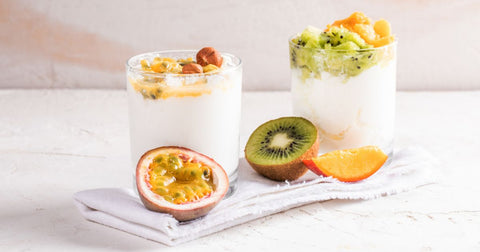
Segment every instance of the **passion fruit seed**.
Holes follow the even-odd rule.
[[[201,175],[203,175],[203,171],[201,167],[201,164],[195,163],[194,162],[191,166],[180,169],[178,169],[175,173],[175,177],[182,180],[189,181],[195,180],[198,179],[206,179]]]
[[[169,191],[168,188],[161,186],[157,187],[154,191],[156,193],[160,195],[164,195],[168,194]]]
[[[169,167],[170,168],[174,170],[176,170],[182,167],[183,167],[183,162],[177,157],[173,155],[169,155],[168,161]]]
[[[212,64],[209,64],[203,67],[203,72],[206,73],[216,71],[220,68],[218,67],[217,66]]]
[[[141,64],[142,70],[147,70],[151,67],[150,66],[147,60],[146,59],[142,59],[140,62]]]
[[[168,202],[173,202],[174,200],[174,198],[168,195],[164,195],[166,196],[163,196],[165,200],[170,201]]]
[[[155,163],[163,163],[161,162],[165,159],[164,158],[163,156],[159,156],[153,159],[154,164]]]
[[[205,215],[214,207],[218,204],[228,191],[229,185],[228,177],[225,171],[217,162],[205,155],[183,147],[168,146],[153,149],[148,151],[142,156],[137,164],[136,173],[136,181],[138,193],[141,200],[145,207],[149,210],[169,214],[177,220],[182,221],[192,220]],[[178,172],[177,171],[190,167],[196,167],[195,174],[197,179],[193,180],[182,180],[174,175]],[[162,179],[166,181],[174,180],[174,181],[166,186],[156,186],[154,182]],[[182,166],[177,169],[170,167],[170,164],[175,164],[180,167],[180,161]],[[179,160],[170,159],[171,156],[176,156]],[[157,174],[154,172],[161,172]],[[166,173],[161,175],[162,172]]]
[[[162,176],[166,174],[167,173],[167,169],[164,167],[159,166],[155,166],[154,168],[153,166],[153,170],[156,175],[158,175]]]
[[[153,183],[156,187],[167,186],[174,182],[175,182],[175,177],[161,176],[156,176],[158,177],[154,177]],[[152,177],[153,179],[153,176]]]
[[[186,193],[194,193],[193,189],[189,186],[184,186],[183,188]]]
[[[181,198],[185,197],[185,193],[182,191],[176,191],[173,196],[176,198]]]
[[[150,169],[149,173],[150,183],[153,192],[164,197],[165,200],[177,204],[182,204],[198,200],[210,194],[214,189],[213,181],[210,175],[212,170],[209,167],[193,161],[185,161],[173,154],[167,155],[162,154],[155,157],[150,165]]]
[[[209,180],[211,175],[211,172],[209,168],[205,166],[203,166],[202,169],[203,170],[202,173],[202,178],[205,180]]]

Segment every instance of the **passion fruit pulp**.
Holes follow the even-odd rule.
[[[228,177],[223,168],[212,159],[202,154],[186,148],[173,146],[167,146],[153,149],[145,153],[140,159],[137,165],[136,174],[137,189],[141,200],[147,209],[158,212],[171,214],[174,218],[180,221],[184,221],[191,220],[206,215],[225,195],[229,187]]]

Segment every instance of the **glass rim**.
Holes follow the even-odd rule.
[[[313,48],[306,48],[302,46],[295,44],[292,40],[300,35],[299,33],[296,34],[289,37],[289,45],[300,49],[306,49],[319,52],[339,52],[339,53],[356,51],[357,52],[369,52],[382,50],[389,47],[396,47],[398,43],[398,40],[396,36],[395,39],[392,43],[379,47],[367,48],[354,50],[334,49]]]
[[[125,65],[128,72],[132,72],[136,74],[146,75],[158,77],[177,77],[181,78],[188,77],[202,77],[217,74],[226,73],[237,70],[242,66],[243,62],[240,58],[230,53],[220,52],[221,56],[226,56],[239,61],[234,65],[226,69],[219,71],[203,73],[190,74],[174,73],[161,73],[146,71],[140,68],[137,68],[132,64],[135,59],[140,58],[138,59],[144,58],[148,55],[163,54],[170,53],[174,54],[175,53],[191,53],[195,54],[199,50],[192,50],[187,49],[183,50],[166,50],[147,52],[135,55],[127,59]]]

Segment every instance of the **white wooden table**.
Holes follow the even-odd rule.
[[[399,92],[397,98],[396,147],[421,145],[439,158],[442,164],[438,169],[443,179],[437,184],[425,186],[405,193],[367,201],[334,200],[308,205],[257,220],[172,248],[107,227],[87,221],[80,216],[73,204],[72,195],[76,191],[100,187],[131,187],[131,169],[129,165],[128,126],[126,92],[121,90],[0,90],[0,251],[158,251],[190,251],[194,249],[201,251],[297,251],[304,250],[327,251],[480,251],[480,92]],[[291,114],[288,92],[244,93],[242,117],[241,138],[242,148],[253,129],[266,120]]]

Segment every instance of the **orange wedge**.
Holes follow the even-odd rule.
[[[330,176],[344,182],[355,182],[367,178],[379,170],[386,161],[388,157],[381,149],[375,146],[365,146],[358,148],[333,151],[311,159],[302,160],[303,162],[310,170],[318,175],[329,177]]]

